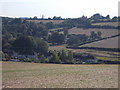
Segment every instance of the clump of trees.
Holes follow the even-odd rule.
[[[98,32],[92,31],[90,37],[90,39],[94,40],[99,39],[103,38],[102,37],[101,35],[103,34],[99,31]]]
[[[67,44],[70,45],[79,44],[80,42],[80,38],[76,36],[72,35],[69,35],[68,37]]]
[[[78,47],[81,43],[82,44],[96,40],[98,40],[102,38],[102,34],[99,30],[98,32],[92,31],[90,34],[90,36],[84,34],[72,35],[68,35],[67,39],[68,37],[67,44],[70,46],[74,46],[78,45]]]
[[[65,41],[65,35],[63,34],[61,34],[57,32],[53,32],[49,37],[50,42],[54,44],[63,44]]]
[[[30,36],[22,36],[18,38],[13,42],[12,47],[12,49],[20,54],[26,55],[30,55],[34,53],[35,52],[41,55],[44,54],[46,54],[48,51],[48,46],[47,42],[38,38],[34,38]]]
[[[60,63],[71,64],[75,63],[75,60],[73,59],[73,55],[72,51],[67,51],[63,50],[59,52],[55,51],[50,52],[52,53],[52,58],[50,59],[50,63]]]

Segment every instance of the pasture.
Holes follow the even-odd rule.
[[[118,88],[118,65],[97,65],[81,65],[55,64],[46,64],[32,63],[14,62],[2,62],[2,82],[3,88]]]
[[[78,28],[74,27],[74,28],[68,30],[69,34],[85,34],[90,36],[90,33],[93,31],[98,32],[99,30],[102,34],[102,37],[110,37],[111,36],[120,34],[117,29],[100,29],[92,28],[88,29]]]

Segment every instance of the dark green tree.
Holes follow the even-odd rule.
[[[34,46],[35,42],[34,42],[32,37],[28,36],[22,36],[18,38],[13,42],[13,48],[12,46],[13,50],[14,50],[19,53],[22,54],[33,54],[34,50]]]
[[[65,36],[62,34],[58,34],[60,33],[56,32],[52,34],[51,37],[51,42],[54,43],[61,44],[65,42]]]
[[[61,61],[59,57],[57,52],[56,51],[52,51],[52,58],[50,59],[50,63],[60,63]]]
[[[45,41],[38,38],[36,38],[34,39],[35,43],[35,47],[33,48],[35,48],[35,52],[39,53],[40,55],[45,54],[48,52],[48,43]]]
[[[68,61],[67,59],[68,63],[72,63],[70,64],[75,63],[73,58],[73,54],[72,51],[68,51]]]
[[[97,35],[98,39],[102,37],[101,35],[103,34],[99,31],[98,30]]]
[[[63,50],[59,53],[61,54],[59,55],[62,62],[65,63],[67,62],[67,52],[66,54],[65,50]]]
[[[80,41],[79,37],[75,36],[72,36],[72,35],[68,37],[69,39],[68,38],[67,42],[68,45],[79,44],[80,42]]]

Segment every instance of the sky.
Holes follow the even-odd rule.
[[[46,18],[50,17],[51,18],[55,16],[61,16],[63,18],[77,18],[83,16],[83,15],[89,17],[93,15],[94,14],[99,13],[104,16],[108,15],[108,13],[111,17],[118,16],[118,4],[119,0],[0,0],[0,16],[15,17],[31,17],[38,16],[36,17],[41,18],[43,14],[45,19]]]

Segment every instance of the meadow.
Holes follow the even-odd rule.
[[[2,82],[3,88],[117,88],[118,86],[118,65],[106,65],[102,64],[98,65],[89,65],[85,64],[85,65],[61,64],[46,64],[32,63],[14,62],[2,62]]]

